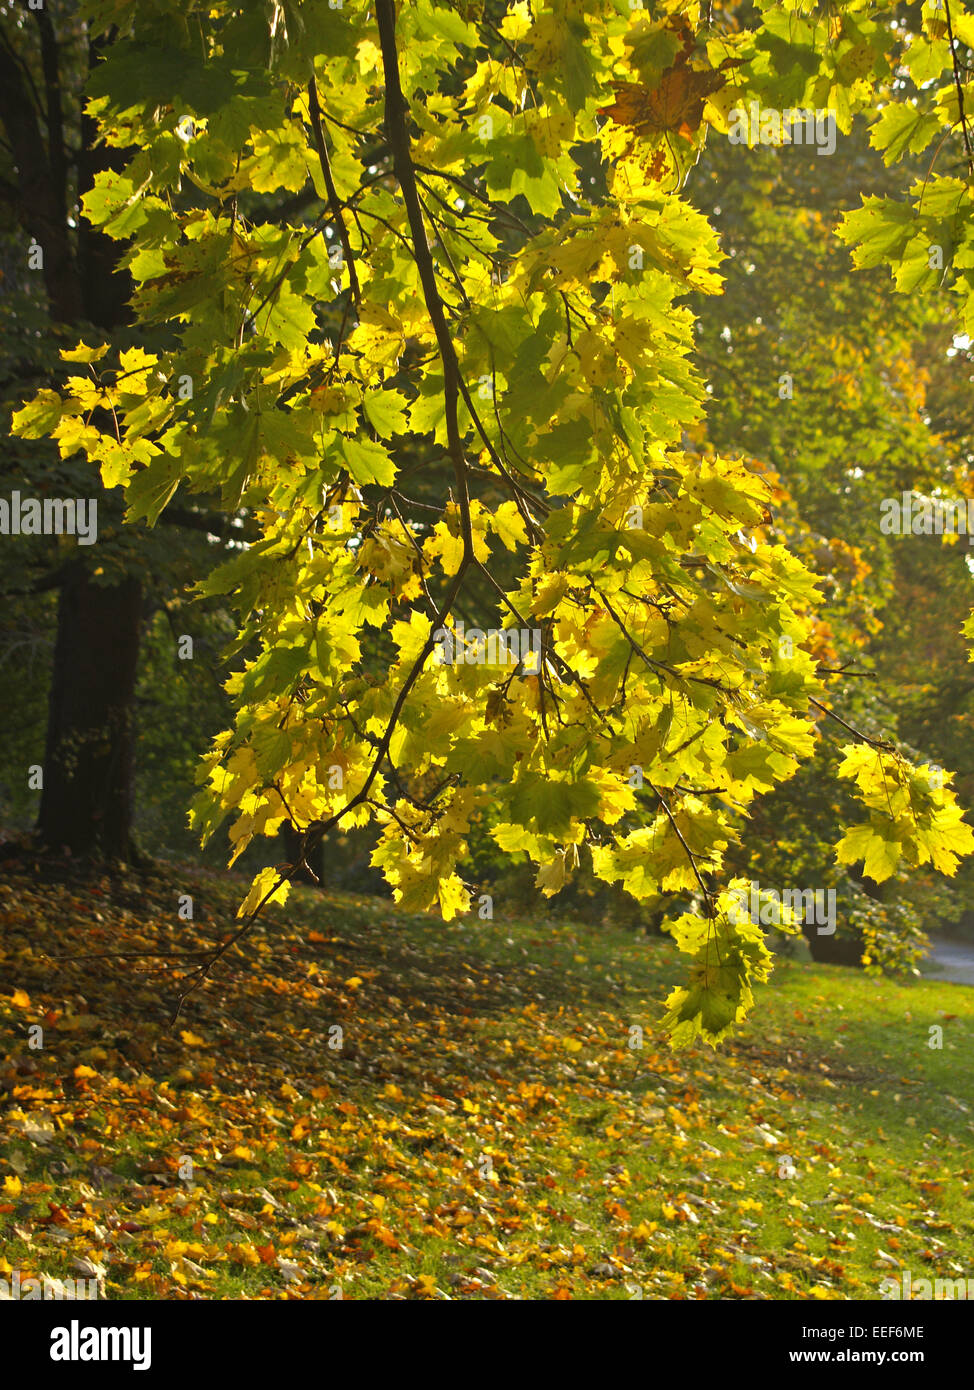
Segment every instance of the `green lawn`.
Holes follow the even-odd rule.
[[[285,910],[275,910],[169,1029],[175,971],[171,961],[98,959],[53,965],[47,954],[196,949],[225,932],[241,884],[184,870],[112,883],[36,883],[16,871],[0,886],[0,1030],[8,1062],[0,1070],[0,1276],[97,1276],[111,1298],[441,1298],[874,1298],[899,1263],[917,1278],[974,1276],[974,1214],[971,1207],[974,993],[965,986],[870,979],[857,972],[784,960],[758,998],[753,1023],[721,1051],[670,1052],[654,1030],[663,998],[684,968],[670,942],[560,921],[444,923],[395,913],[382,901],[298,891]],[[196,921],[177,921],[176,895],[193,893]],[[43,1049],[28,1048],[30,1025],[44,1028]],[[943,1027],[942,1050],[929,1047],[931,1025]]]

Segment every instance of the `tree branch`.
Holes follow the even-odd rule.
[[[465,455],[458,420],[458,407],[461,387],[459,364],[439,293],[412,161],[409,135],[406,123],[408,108],[401,86],[396,41],[395,0],[377,0],[376,8],[385,81],[385,117],[386,135],[393,157],[393,169],[402,193],[413,243],[413,252],[443,367],[448,449],[455,473],[465,558],[473,556],[473,547]]]
[[[361,309],[361,293],[347,228],[342,213],[343,204],[339,198],[333,178],[321,121],[321,112],[314,75],[308,85],[309,101],[309,113],[316,149],[331,209],[336,222],[345,258],[348,266],[351,294],[357,308]]]
[[[947,27],[950,44],[952,68],[959,107],[959,118],[962,129],[967,161],[969,177],[974,181],[974,152],[972,148],[965,112],[963,92],[955,49],[955,42],[949,5],[949,0],[944,0]]]

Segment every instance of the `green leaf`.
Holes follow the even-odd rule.
[[[356,440],[342,436],[341,449],[349,474],[355,482],[362,486],[372,483],[377,483],[383,486],[391,486],[394,481],[396,472],[395,465],[387,450],[380,445],[370,440]]]
[[[380,389],[366,392],[363,398],[362,407],[368,421],[380,438],[388,439],[407,432],[406,417],[407,404],[404,397],[397,391]]]

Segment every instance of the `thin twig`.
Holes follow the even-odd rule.
[[[963,92],[954,46],[955,42],[949,5],[949,0],[944,0],[947,27],[950,44],[952,69],[958,99],[959,113],[967,159],[969,177],[974,181],[974,152],[972,148],[966,119]]]
[[[348,266],[352,298],[359,309],[361,305],[361,293],[347,229],[342,213],[343,205],[338,196],[332,173],[321,121],[321,113],[315,79],[313,74],[308,84],[309,104],[309,114],[318,158],[331,209],[336,221],[344,255]]]

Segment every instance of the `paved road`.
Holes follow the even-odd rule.
[[[928,962],[922,967],[925,974],[938,979],[970,985],[974,985],[974,945],[959,941],[932,937]]]

